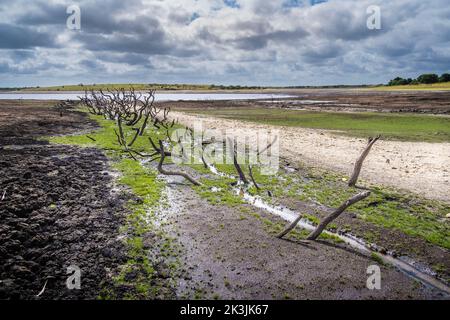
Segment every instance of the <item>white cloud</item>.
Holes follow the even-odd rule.
[[[118,82],[192,82],[238,84],[287,85],[374,83],[384,82],[395,76],[414,76],[422,72],[445,72],[450,70],[450,11],[445,0],[424,1],[420,0],[332,0],[312,6],[309,1],[267,0],[236,0],[237,6],[230,6],[221,0],[185,0],[79,1],[81,9],[81,32],[65,30],[65,8],[70,1],[13,1],[0,1],[0,18],[6,31],[20,28],[39,35],[39,39],[26,36],[20,38],[0,37],[0,50],[5,51],[2,68],[1,86],[113,81]],[[366,7],[374,4],[380,6],[382,11],[382,30],[368,30],[366,26]],[[24,50],[34,53],[23,58]]]

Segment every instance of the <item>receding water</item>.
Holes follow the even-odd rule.
[[[288,98],[292,96],[286,95],[260,94],[230,93],[156,93],[155,95],[156,101],[201,101],[238,100],[253,100],[279,98]],[[79,97],[85,95],[82,93],[0,93],[0,100],[12,99],[16,100],[20,99],[29,100],[77,100]]]

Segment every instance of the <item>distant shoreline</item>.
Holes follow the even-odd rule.
[[[25,94],[64,94],[84,94],[85,91],[95,91],[113,89],[111,90],[124,88],[126,90],[133,88],[138,92],[145,92],[150,90],[154,90],[158,93],[202,93],[206,94],[211,93],[249,94],[256,93],[272,94],[287,93],[298,94],[299,92],[318,91],[340,91],[344,90],[367,91],[450,91],[450,82],[427,85],[426,84],[416,85],[389,86],[383,85],[354,85],[318,86],[279,87],[245,87],[231,86],[222,88],[218,86],[193,86],[167,87],[158,88],[158,86],[151,86],[139,84],[104,84],[92,86],[87,85],[83,87],[77,86],[52,87],[34,88],[0,88],[0,94],[16,93]]]

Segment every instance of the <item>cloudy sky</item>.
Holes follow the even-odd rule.
[[[450,72],[450,8],[448,0],[315,0],[106,0],[100,1],[70,0],[0,0],[0,87],[70,84],[75,83],[202,83],[256,85],[308,85],[382,83],[396,76],[414,77],[423,72]],[[76,4],[81,9],[81,30],[67,29],[67,7]],[[367,29],[367,7],[377,4],[381,10],[381,30]]]

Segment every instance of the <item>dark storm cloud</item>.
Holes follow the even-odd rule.
[[[313,26],[312,28],[314,33],[322,39],[341,40],[355,41],[371,37],[378,36],[382,33],[387,32],[387,27],[386,25],[380,30],[373,31],[368,29],[366,25],[367,16],[366,11],[362,9],[358,11],[353,12],[345,8],[341,8],[334,6],[336,7],[321,7],[320,10],[313,11],[312,21],[321,21],[321,23]]]
[[[67,17],[66,12],[67,5],[50,3],[48,2],[37,2],[32,4],[31,2],[32,10],[27,10],[22,13],[17,17],[15,21],[17,24],[30,26],[51,25],[64,25]]]
[[[5,49],[5,54],[6,52],[8,56],[16,62],[24,61],[28,59],[30,59],[36,57],[35,51],[32,49],[24,50],[18,49],[20,50],[10,50],[6,51]]]
[[[0,0],[0,71],[11,79],[22,74],[35,74],[37,78],[54,78],[49,70],[59,68],[58,74],[66,83],[70,78],[79,79],[83,74],[94,82],[98,79],[149,79],[155,82],[161,79],[177,82],[188,82],[192,79],[204,82],[214,82],[218,79],[231,83],[236,79],[253,83],[282,84],[308,84],[307,76],[324,72],[328,75],[337,75],[331,79],[357,79],[361,82],[380,82],[394,74],[428,71],[443,72],[450,70],[450,11],[446,0],[427,2],[420,0],[331,0],[311,7],[310,1],[262,0],[241,0],[230,6],[229,2],[219,1],[178,0],[162,1],[157,0],[53,1]],[[81,10],[81,30],[71,31],[66,28],[67,5],[78,4]],[[379,5],[382,13],[382,30],[369,30],[366,25],[367,14],[366,10],[369,5]]]
[[[334,44],[326,44],[324,45],[320,45],[317,47],[313,47],[307,48],[302,52],[300,53],[303,60],[308,63],[319,64],[324,64],[328,63],[330,59],[338,58],[342,55],[344,51],[342,47],[338,45]]]
[[[100,34],[91,34],[80,33],[74,38],[81,43],[86,49],[94,51],[103,51],[126,52],[154,54],[165,54],[170,52],[171,46],[165,41],[165,34],[162,30],[154,29],[155,30],[150,30],[144,33],[114,33],[110,35]]]
[[[80,65],[86,67],[90,69],[100,69],[103,67],[97,61],[93,60],[82,60],[80,63]]]
[[[4,23],[0,23],[0,49],[26,49],[36,47],[54,47],[56,46],[55,42],[53,38],[50,34],[36,31],[30,28],[23,27]]]
[[[4,62],[0,62],[0,73],[6,74],[11,73],[18,75],[31,75],[43,71],[55,69],[64,69],[65,65],[57,63],[42,63],[35,65],[24,66],[20,64],[11,64]]]
[[[12,71],[12,70],[9,65],[10,64],[6,63],[2,62],[4,63],[0,63],[0,74],[3,73],[8,73]]]
[[[138,32],[142,31],[142,25],[140,21],[133,23],[133,21],[122,21],[117,19],[116,15],[122,13],[138,14],[142,5],[140,0],[129,0],[125,1],[113,0],[97,2],[91,1],[79,3],[81,14],[82,28],[84,32],[91,33],[109,34],[121,31],[134,32]],[[50,3],[45,1],[35,2],[31,10],[22,12],[16,19],[16,23],[29,26],[43,26],[60,25],[65,26],[68,15],[65,11],[69,5],[78,3],[69,3],[65,4],[57,3]]]
[[[150,56],[145,54],[125,53],[126,54],[118,53],[102,52],[104,53],[97,53],[96,57],[102,61],[110,62],[115,63],[122,63],[134,66],[134,65],[139,66],[144,66],[148,67],[151,66],[150,60]]]
[[[283,44],[292,45],[292,41],[299,40],[305,38],[308,33],[303,30],[297,30],[295,31],[277,31],[264,34],[245,37],[240,38],[232,41],[237,47],[237,48],[245,50],[257,50],[262,49],[266,47],[270,41],[274,42],[276,45]]]

